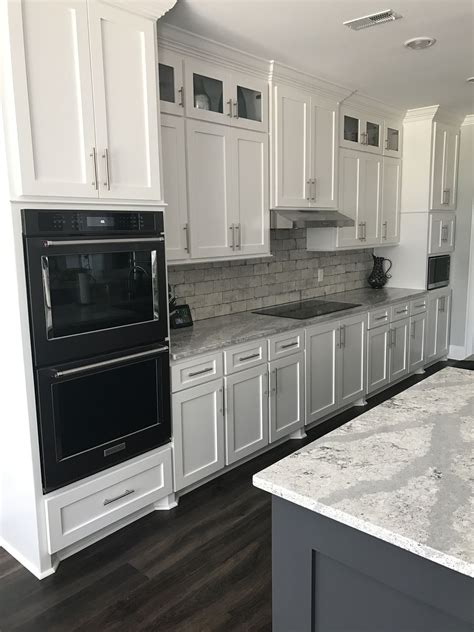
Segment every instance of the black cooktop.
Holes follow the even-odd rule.
[[[257,314],[282,317],[286,318],[299,319],[303,320],[360,306],[360,304],[346,303],[313,299],[310,300],[300,301],[257,310],[252,312]]]

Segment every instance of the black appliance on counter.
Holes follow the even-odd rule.
[[[303,320],[344,310],[360,306],[360,304],[348,303],[344,303],[336,301],[332,301],[313,299],[306,300],[283,304],[271,307],[261,309],[251,312],[256,314]]]
[[[22,216],[31,331],[44,491],[48,492],[166,443],[171,435],[167,294],[163,212],[22,210]]]
[[[432,256],[428,258],[427,290],[448,286],[450,281],[450,255],[439,255],[437,256]]]

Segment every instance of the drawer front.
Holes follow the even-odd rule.
[[[385,307],[381,308],[375,310],[369,311],[368,318],[368,330],[373,328],[390,322],[390,307]]]
[[[268,340],[268,344],[269,360],[272,361],[304,350],[304,330],[297,330],[299,331],[288,332],[273,337]]]
[[[410,302],[410,315],[414,315],[426,312],[427,308],[428,301],[427,296],[423,296]]]
[[[193,358],[172,365],[171,369],[172,385],[172,391],[176,392],[189,387],[205,383],[223,376],[223,365],[222,354],[221,352]]]
[[[78,484],[64,492],[54,493],[45,499],[47,526],[48,549],[51,554],[81,540],[131,514],[159,500],[172,493],[172,479],[171,448],[167,446],[152,454],[142,457],[124,466],[115,468],[92,481]]]
[[[410,305],[408,301],[396,304],[391,307],[391,322],[400,320],[409,316]]]
[[[255,342],[245,344],[230,348],[224,352],[224,362],[225,374],[231,374],[241,370],[267,362],[268,355],[267,350],[267,340],[260,340]]]

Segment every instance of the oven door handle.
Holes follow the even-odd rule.
[[[55,379],[71,376],[84,373],[106,367],[112,367],[127,361],[149,357],[167,352],[169,347],[160,347],[160,348],[128,355],[113,359],[94,363],[79,367],[63,370],[51,369],[51,376]]]
[[[63,246],[94,245],[136,243],[149,242],[147,243],[164,242],[165,239],[163,234],[159,237],[137,238],[104,239],[89,239],[81,240],[83,239],[73,240],[44,240],[42,244],[44,248],[54,247],[55,246],[59,247]]]

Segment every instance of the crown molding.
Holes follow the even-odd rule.
[[[462,123],[463,128],[465,126],[467,126],[474,125],[474,114],[469,114],[468,116],[467,114]]]
[[[270,81],[274,83],[279,83],[281,82],[294,87],[308,91],[314,90],[338,101],[341,101],[350,96],[352,91],[349,89],[326,80],[318,78],[305,72],[273,60],[269,63],[269,71],[268,76]]]
[[[433,121],[442,122],[447,124],[451,124],[455,126],[460,127],[463,121],[463,117],[459,115],[443,108],[439,105],[434,105],[425,107],[408,110],[405,117],[404,122],[407,123],[419,121]]]
[[[157,21],[167,13],[176,4],[177,0],[101,0],[108,4],[135,14]]]

